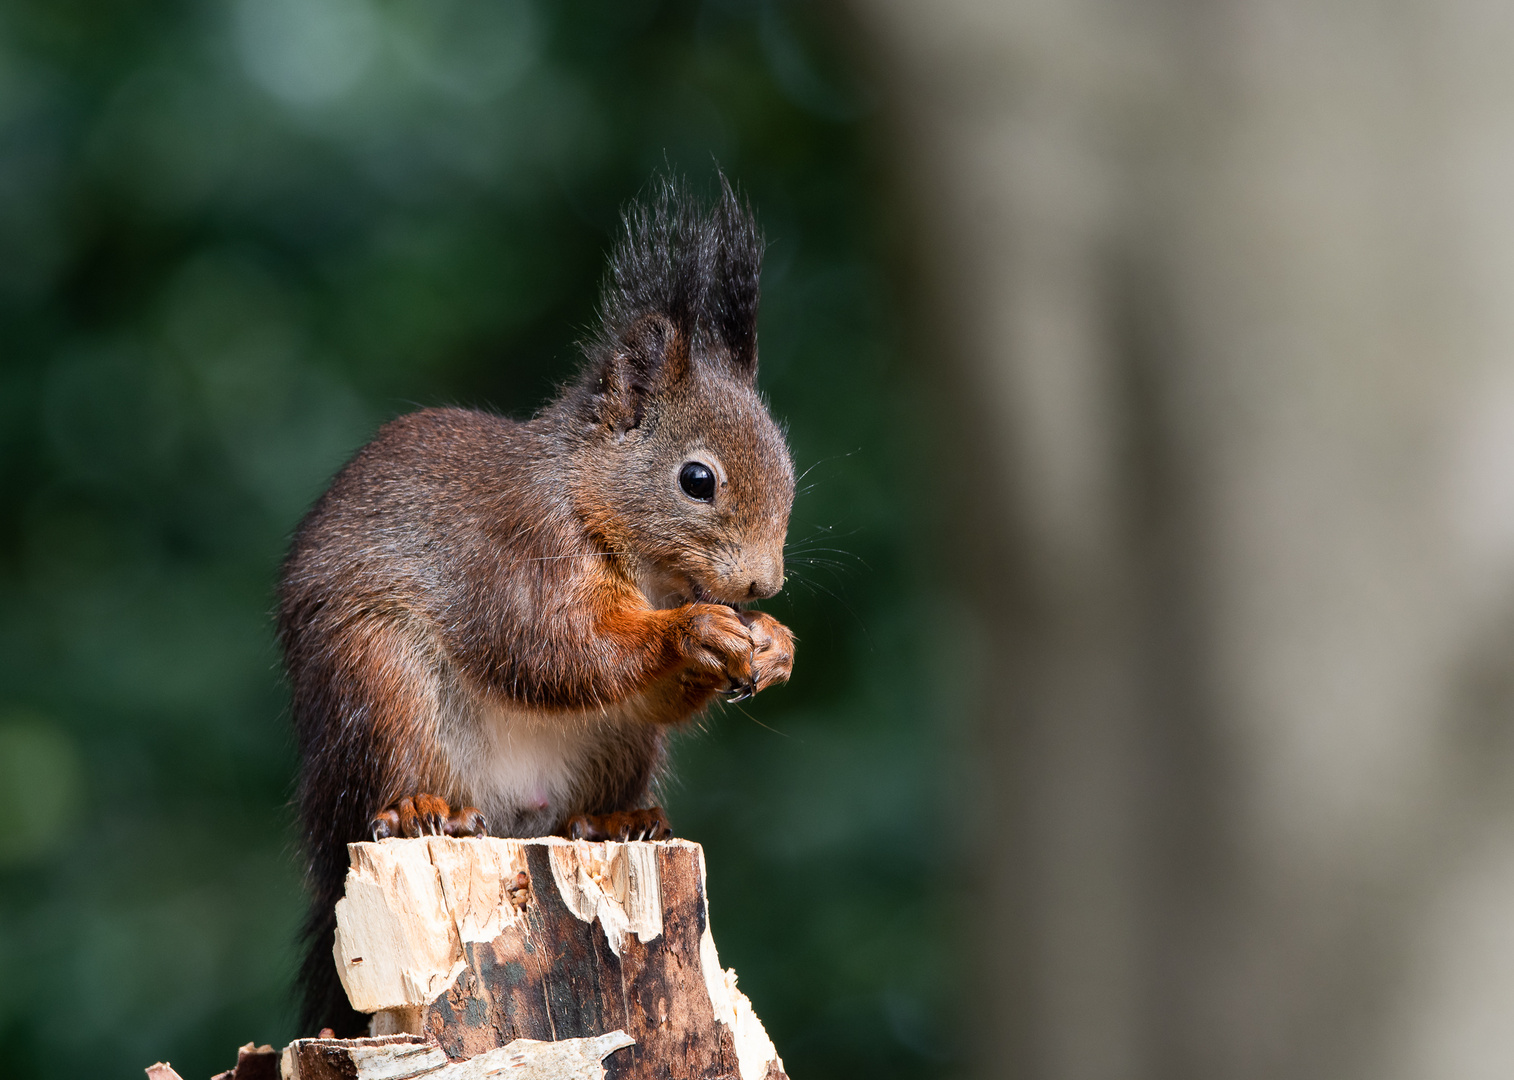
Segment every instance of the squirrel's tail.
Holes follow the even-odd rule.
[[[368,1035],[370,1017],[353,1009],[339,978],[333,954],[335,923],[334,898],[317,895],[302,933],[306,949],[299,976],[302,999],[298,1031],[305,1036],[315,1036],[324,1028],[330,1028],[339,1039]]]
[[[361,769],[344,768],[353,753],[366,749],[352,744],[362,738],[361,728],[338,729],[338,741],[321,752],[306,756],[301,795],[307,858],[307,883],[311,896],[311,907],[302,932],[304,955],[298,979],[302,997],[299,1031],[309,1037],[328,1027],[340,1038],[367,1035],[368,1017],[352,1008],[339,978],[334,952],[337,902],[343,898],[349,865],[348,841],[367,839],[366,821],[379,800],[372,778]],[[331,770],[345,771],[349,778],[345,781]]]
[[[311,848],[308,870],[308,882],[312,895],[312,904],[302,932],[305,951],[299,974],[299,985],[302,996],[298,1031],[305,1036],[315,1036],[324,1028],[331,1028],[339,1038],[359,1037],[368,1033],[369,1016],[353,1009],[339,977],[334,952],[336,921],[335,905],[343,897],[348,866],[347,845],[334,837]]]

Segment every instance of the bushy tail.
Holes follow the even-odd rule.
[[[369,1016],[353,1009],[339,978],[333,953],[336,924],[335,905],[342,894],[346,868],[345,860],[333,871],[321,859],[311,875],[321,874],[322,880],[312,880],[315,895],[302,934],[306,952],[298,975],[302,998],[298,1031],[304,1036],[316,1036],[322,1028],[331,1028],[339,1039],[368,1035]]]

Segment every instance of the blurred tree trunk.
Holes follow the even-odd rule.
[[[994,864],[983,884],[1001,952],[985,960],[984,1074],[1053,1079],[1514,1076],[1514,206],[1514,5],[1448,0],[1373,5],[1297,0],[1167,3],[858,0],[853,6],[890,99],[891,138],[922,254],[932,349],[919,351],[963,436],[940,459],[967,482],[956,492],[957,578],[968,584],[982,632],[981,734]]]

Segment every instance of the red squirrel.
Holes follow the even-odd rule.
[[[307,928],[302,1030],[360,1034],[367,1020],[348,1006],[332,961],[335,902],[341,895],[352,840],[430,834],[656,839],[670,835],[666,817],[650,800],[668,733],[721,695],[737,700],[790,678],[794,635],[772,617],[743,607],[779,592],[795,476],[784,437],[755,388],[761,244],[752,214],[722,176],[719,202],[705,209],[674,179],[661,180],[650,200],[626,210],[580,376],[529,421],[455,408],[428,409],[393,420],[343,468],[298,528],[282,572],[278,618],[302,763],[299,796],[313,905]]]

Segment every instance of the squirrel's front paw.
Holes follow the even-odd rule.
[[[481,811],[473,807],[463,807],[454,812],[445,800],[437,796],[424,794],[397,799],[373,818],[368,827],[375,841],[390,837],[417,837],[425,835],[482,836],[487,835],[487,823]]]
[[[699,603],[690,608],[684,650],[693,677],[709,686],[711,690],[722,689],[733,693],[745,689],[747,697],[755,690],[753,664],[755,653],[754,642],[740,614],[726,605]]]
[[[762,612],[748,611],[740,615],[754,646],[753,670],[754,676],[753,694],[770,686],[788,681],[792,672],[795,640],[792,632],[773,617]]]

